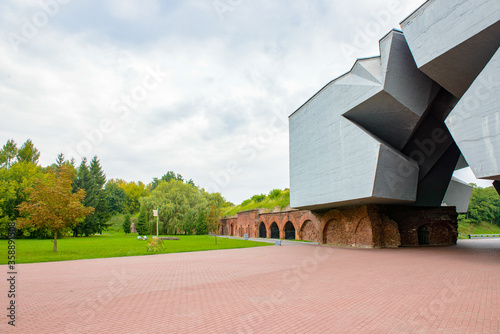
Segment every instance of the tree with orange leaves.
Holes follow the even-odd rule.
[[[217,235],[219,228],[220,213],[220,209],[214,204],[212,205],[211,205],[207,220],[208,222],[208,228],[210,232],[214,234],[215,238],[215,244],[217,244]]]
[[[62,164],[56,172],[52,171],[48,171],[43,178],[36,181],[34,186],[26,189],[29,194],[29,200],[20,204],[18,208],[21,218],[17,219],[18,228],[30,226],[37,228],[45,228],[51,231],[54,236],[54,246],[53,251],[57,252],[57,235],[58,231],[72,228],[87,216],[94,212],[94,208],[90,207],[84,207],[82,203],[85,196],[85,191],[81,189],[75,193],[72,192],[72,186],[74,170],[69,164]]]

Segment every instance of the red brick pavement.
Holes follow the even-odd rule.
[[[381,249],[352,249],[310,245],[296,245],[188,253],[18,265],[18,305],[15,332],[3,316],[0,332],[39,333],[500,333],[499,317],[500,287],[500,239],[492,240],[461,240],[457,247]],[[0,285],[4,311],[7,301],[6,295],[7,284],[3,279]]]

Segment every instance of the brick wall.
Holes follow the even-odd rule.
[[[333,245],[370,248],[389,248],[401,246],[418,246],[422,240],[419,241],[419,227],[422,235],[427,236],[429,245],[456,245],[457,232],[456,213],[455,207],[423,208],[407,206],[405,207],[378,205],[362,205],[345,207],[319,212],[314,212],[307,210],[289,210],[268,212],[262,209],[239,212],[236,217],[222,218],[220,233],[243,237],[246,232],[251,237],[259,237],[259,230],[261,226],[265,227],[265,236],[270,239],[272,226],[277,226],[278,233],[275,237],[312,241]]]
[[[422,227],[426,227],[429,232],[429,245],[455,245],[457,238],[457,214],[454,207],[439,207],[435,208],[421,207],[403,207],[395,206],[386,208],[388,216],[389,216],[398,223],[401,236],[401,244],[404,246],[419,246],[418,230]]]

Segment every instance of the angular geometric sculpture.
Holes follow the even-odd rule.
[[[446,124],[450,130],[461,151],[466,158],[476,178],[500,180],[500,50],[495,54],[458,103],[446,120]]]
[[[500,78],[500,1],[496,0],[433,0],[425,3],[402,23],[403,32],[393,30],[380,41],[380,56],[356,61],[350,72],[330,82],[289,117],[290,139],[290,171],[291,207],[316,210],[359,204],[398,204],[435,207],[444,204],[466,211],[472,187],[452,179],[453,171],[469,165],[478,178],[500,179]],[[471,101],[475,103],[471,111]]]
[[[443,200],[443,206],[455,206],[458,213],[463,213],[467,212],[470,200],[472,193],[472,187],[466,183],[454,177],[453,177],[449,185]]]
[[[427,106],[437,92],[432,81],[417,69],[402,34],[393,30],[380,43],[381,57],[358,60],[350,72],[330,83],[290,116],[290,142],[291,206],[298,208],[318,209],[355,204],[381,203],[392,204],[407,204],[415,202],[418,179],[418,164],[398,152],[409,140]],[[411,90],[412,94],[405,94],[405,89]]]
[[[497,50],[500,42],[500,0],[434,0],[426,2],[418,9],[401,23],[402,28],[419,69],[455,96],[460,99]]]
[[[428,1],[401,23],[402,28],[419,69],[441,85],[460,100],[446,120],[446,124],[459,148],[477,178],[497,180],[500,178],[500,78],[500,55],[498,50],[500,46],[500,1],[494,0],[459,1],[453,0]]]
[[[363,71],[371,65],[372,72],[379,74],[380,81],[371,80],[380,87],[376,94],[343,113],[344,117],[366,129],[395,148],[400,149],[406,144],[420,119],[427,108],[429,103],[437,92],[433,87],[433,81],[417,69],[404,37],[400,32],[393,31],[380,40],[381,57],[359,60],[349,74],[361,76]]]

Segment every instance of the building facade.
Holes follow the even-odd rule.
[[[246,234],[251,238],[263,238],[301,240],[331,245],[367,248],[392,248],[402,246],[437,245],[443,246],[456,244],[457,236],[457,214],[454,207],[440,207],[431,209],[418,207],[385,206],[381,205],[360,205],[315,212],[308,210],[295,210],[288,208],[282,211],[276,209],[271,212],[261,209],[239,212],[236,216],[221,218],[219,234],[242,237]]]

